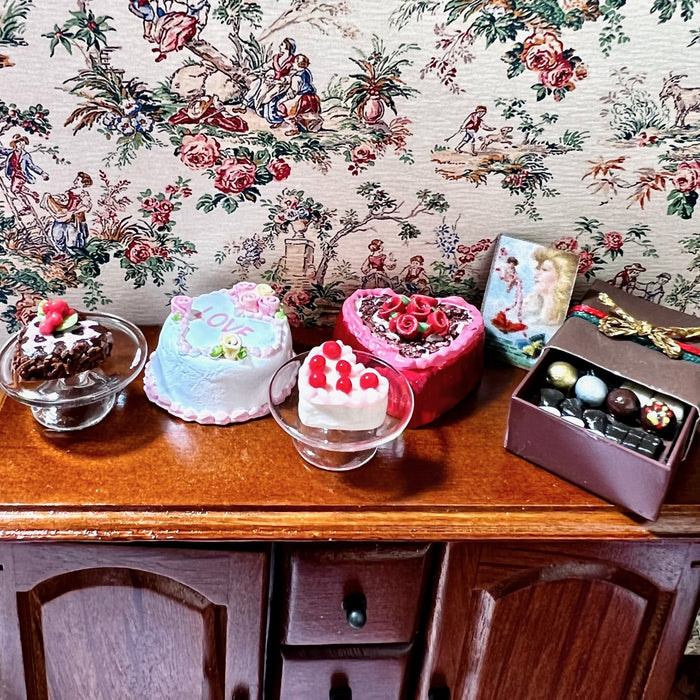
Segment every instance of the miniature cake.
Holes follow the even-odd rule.
[[[110,356],[113,344],[113,338],[111,332],[95,320],[87,318],[73,309],[63,300],[42,301],[39,305],[36,316],[19,334],[12,365],[13,370],[21,380],[50,380],[68,377],[95,368]]]
[[[338,341],[329,341],[310,351],[300,369],[298,377],[298,390],[299,394],[298,409],[299,420],[308,427],[357,431],[374,429],[383,425],[387,411],[389,384],[387,379],[375,370],[367,368],[357,360],[350,347]]]
[[[416,427],[430,422],[455,405],[474,389],[480,379],[483,370],[484,326],[480,311],[461,298],[454,296],[437,299],[422,295],[415,295],[409,298],[396,294],[392,289],[362,289],[355,292],[345,301],[335,327],[334,337],[356,349],[366,351],[385,361],[403,374],[411,386],[415,399],[415,408],[409,427]]]
[[[146,366],[144,388],[149,399],[169,412],[185,420],[208,424],[224,425],[268,414],[268,386],[275,371],[293,355],[290,328],[286,317],[280,309],[280,302],[268,285],[242,281],[229,290],[214,291],[195,298],[179,296],[172,299],[170,315],[163,325],[157,347]]]

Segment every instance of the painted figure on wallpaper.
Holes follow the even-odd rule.
[[[525,100],[496,98],[495,103],[501,112],[489,117],[490,125],[486,126],[483,120],[488,110],[486,105],[479,105],[463,122],[458,131],[444,140],[448,142],[463,131],[463,138],[456,148],[449,148],[442,144],[434,146],[431,156],[437,172],[447,179],[455,180],[463,179],[477,187],[488,183],[490,177],[499,177],[503,188],[520,201],[514,206],[515,215],[522,214],[533,220],[541,219],[537,204],[538,199],[555,197],[560,193],[550,184],[553,176],[546,162],[547,158],[564,155],[573,151],[581,151],[590,133],[573,129],[565,129],[557,141],[548,134],[560,117],[550,112],[532,114]],[[479,135],[479,130],[488,130],[487,134]],[[498,124],[497,119],[510,123]]]
[[[4,174],[9,182],[9,190],[15,201],[19,203],[19,207],[15,207],[18,215],[31,214],[34,210],[33,205],[39,203],[39,194],[31,187],[38,176],[45,181],[49,179],[49,175],[38,165],[34,161],[31,154],[27,149],[30,140],[22,134],[15,134],[9,144],[9,148],[0,147],[0,156]]]
[[[641,273],[646,271],[646,267],[637,262],[625,265],[610,281],[610,283],[616,285],[623,291],[632,294],[637,291],[637,280]]]
[[[487,111],[487,107],[479,104],[473,112],[468,115],[461,125],[458,132],[462,134],[461,139],[455,149],[459,153],[463,152],[468,144],[472,156],[477,154],[476,145],[476,134],[481,128],[485,131],[495,131],[495,128],[488,125],[483,121]],[[452,137],[448,137],[447,141]]]
[[[279,113],[277,106],[281,99],[285,96],[291,85],[291,74],[295,64],[296,52],[296,42],[291,38],[285,38],[280,44],[278,50],[267,63],[260,67],[260,75],[253,80],[244,100],[244,104],[252,109],[266,120],[272,129],[283,125],[284,119]]]
[[[76,177],[71,188],[60,194],[53,194],[45,193],[41,200],[41,207],[48,212],[53,221],[50,225],[49,234],[51,240],[59,252],[71,256],[77,248],[84,248],[87,243],[89,232],[86,216],[92,209],[92,201],[90,196],[89,189],[93,184],[91,176],[84,172],[79,172]]]
[[[404,267],[399,274],[398,277],[404,288],[410,294],[429,294],[431,291],[429,278],[424,266],[425,262],[424,256],[420,255],[415,255],[410,258],[409,264]]]
[[[324,121],[322,114],[322,106],[309,69],[310,61],[305,55],[300,54],[295,57],[294,69],[292,73],[290,87],[283,102],[279,103],[278,110],[283,119],[291,128],[285,131],[285,136],[294,136],[302,132],[316,133],[322,129]]]
[[[362,278],[362,288],[381,288],[394,286],[389,273],[396,268],[397,262],[392,252],[387,255],[384,251],[384,241],[380,239],[375,238],[368,244],[369,254],[365,259],[361,266]]]

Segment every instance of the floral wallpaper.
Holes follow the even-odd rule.
[[[597,277],[650,300],[700,315],[700,0],[296,0],[0,0],[0,335],[16,330],[42,297],[61,295],[82,308],[107,310],[139,322],[161,323],[173,294],[198,294],[245,279],[268,282],[281,294],[292,324],[331,324],[345,296],[358,287],[391,286],[402,292],[457,293],[477,303],[486,283],[494,240],[503,233],[578,253],[578,290]]]

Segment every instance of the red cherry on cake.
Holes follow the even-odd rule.
[[[351,374],[352,368],[351,364],[345,360],[339,360],[336,364],[336,370],[340,375],[344,375],[346,376]]]
[[[54,299],[46,302],[43,306],[44,313],[48,316],[51,313],[58,313],[62,318],[70,314],[70,308],[67,302],[61,299]]]
[[[345,376],[341,376],[336,383],[336,389],[345,393],[350,394],[352,390],[352,383],[349,377]]]
[[[325,358],[321,355],[315,355],[310,358],[309,362],[309,366],[311,370],[316,371],[323,372],[326,366],[326,362]]]
[[[367,372],[362,374],[360,378],[360,386],[362,390],[375,389],[378,387],[379,383],[378,377],[375,373],[371,372]]]
[[[337,342],[333,341],[328,341],[322,344],[322,349],[323,355],[328,358],[333,360],[337,360],[341,357],[342,351],[340,346]]]
[[[316,371],[311,373],[309,377],[309,385],[314,388],[318,388],[321,389],[326,387],[326,377],[324,373]]]

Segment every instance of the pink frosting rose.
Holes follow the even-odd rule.
[[[197,170],[205,169],[211,167],[216,163],[220,156],[220,146],[217,140],[204,134],[185,135],[182,141],[179,155],[181,160],[187,167]]]
[[[553,32],[545,32],[543,33],[535,33],[525,39],[523,43],[523,50],[521,56],[522,61],[529,70],[538,71],[546,71],[552,69],[560,62],[563,52],[563,45]]]
[[[679,164],[676,174],[672,177],[674,186],[679,192],[686,193],[694,191],[700,188],[700,161],[695,160],[691,161],[684,161]]]
[[[279,298],[273,295],[261,296],[258,302],[258,309],[261,314],[265,315],[274,316],[280,307],[280,303]]]
[[[214,182],[214,186],[224,193],[237,194],[242,192],[253,185],[255,181],[256,167],[254,163],[247,159],[225,158],[217,170]]]
[[[258,303],[261,298],[257,292],[253,290],[248,290],[240,293],[238,297],[241,307],[248,312],[258,312]]]

